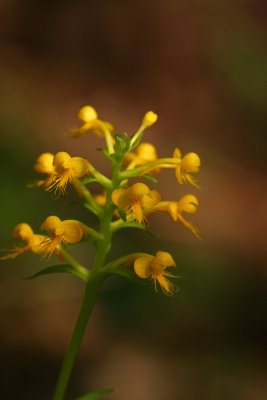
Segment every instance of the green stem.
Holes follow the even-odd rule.
[[[174,166],[179,164],[181,160],[177,158],[162,158],[133,169],[127,170],[120,172],[119,177],[121,181],[132,177],[136,177],[143,173],[151,171],[153,169],[158,166],[161,168],[174,168],[176,167]]]
[[[103,240],[104,238],[104,236],[100,233],[94,229],[89,227],[85,224],[84,225],[81,221],[80,223],[80,227],[81,226],[85,233],[97,240]]]
[[[139,257],[149,256],[148,255],[147,253],[143,253],[139,252],[137,253],[132,253],[115,260],[115,261],[109,263],[104,266],[103,271],[110,273],[111,273],[113,269],[117,268],[117,267],[128,263],[129,261],[134,260]]]
[[[112,190],[120,186],[118,177],[119,173],[119,165],[115,165],[113,168],[112,180],[113,186],[107,190],[107,202],[102,214],[100,216],[100,233],[104,239],[96,241],[96,254],[94,266],[89,275],[81,308],[77,320],[64,360],[54,395],[53,400],[63,400],[67,387],[75,359],[86,327],[98,292],[102,282],[108,274],[103,269],[104,263],[111,244],[112,233],[111,230],[111,222],[114,209],[111,198]]]
[[[66,261],[79,273],[79,275],[83,276],[87,282],[90,273],[87,269],[78,263],[66,250],[61,247],[60,252],[61,255],[64,259]]]
[[[53,400],[63,400],[67,387],[74,362],[86,327],[98,292],[104,277],[102,274],[96,273],[91,273],[88,280],[84,296],[80,310],[77,320],[63,363],[54,395]]]

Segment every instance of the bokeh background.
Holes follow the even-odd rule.
[[[172,299],[154,291],[152,284],[138,287],[118,276],[106,282],[99,297],[76,362],[67,398],[71,400],[91,390],[113,386],[117,390],[109,396],[110,400],[223,400],[266,400],[266,228],[267,224],[266,155],[266,74],[267,68],[266,35],[267,4],[262,0],[160,0],[122,1],[56,0],[52,2],[28,0],[2,0],[0,4],[0,64],[1,194],[0,201],[1,223],[0,227],[1,249],[10,248],[12,230],[18,222],[29,222],[37,232],[47,215],[57,215],[63,219],[81,218],[96,227],[96,220],[74,203],[75,196],[69,188],[69,196],[54,200],[46,191],[26,189],[25,184],[37,178],[31,167],[41,152],[67,151],[73,156],[84,156],[105,173],[110,174],[103,156],[94,149],[104,143],[93,134],[73,141],[64,134],[76,124],[75,113],[84,104],[94,105],[101,117],[115,124],[117,132],[134,133],[145,112],[151,109],[159,114],[159,121],[146,133],[145,140],[155,143],[160,156],[170,156],[177,145],[184,153],[194,151],[201,156],[200,191],[188,185],[178,186],[172,171],[162,171],[160,190],[164,199],[175,200],[187,193],[197,194],[200,205],[197,214],[189,217],[200,228],[203,240],[199,243],[183,225],[173,223],[167,215],[152,215],[149,227],[160,236],[152,239],[142,232],[125,231],[116,235],[111,258],[134,251],[153,253],[159,249],[171,252],[177,261],[180,292]],[[51,276],[29,281],[21,279],[58,260],[41,261],[38,256],[29,253],[10,261],[2,261],[0,269],[1,351],[1,397],[5,399],[46,400],[51,398],[65,349],[74,325],[83,291],[83,284],[70,276]],[[92,247],[82,244],[72,250],[82,262],[89,266],[93,260]]]

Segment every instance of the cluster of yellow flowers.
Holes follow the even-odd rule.
[[[48,235],[35,234],[29,224],[21,223],[16,226],[13,232],[13,237],[25,242],[24,247],[16,247],[3,256],[2,259],[14,258],[20,254],[29,250],[48,258],[55,252],[60,259],[64,261],[62,243],[67,244],[79,243],[84,236],[92,236],[93,240],[104,241],[118,229],[128,226],[137,227],[138,223],[144,226],[150,214],[157,212],[166,212],[174,222],[178,220],[199,239],[199,233],[196,227],[184,218],[183,213],[195,214],[198,207],[198,199],[192,194],[188,194],[175,201],[169,201],[161,200],[161,194],[156,190],[151,190],[143,181],[128,186],[129,179],[136,178],[155,180],[155,176],[159,174],[163,168],[174,169],[177,180],[179,184],[189,183],[198,188],[196,179],[192,174],[199,172],[200,164],[200,157],[195,153],[191,152],[182,156],[180,149],[176,147],[171,158],[159,158],[155,147],[150,143],[139,143],[146,128],[154,124],[158,117],[152,110],[146,113],[138,130],[131,138],[126,134],[124,139],[120,134],[113,136],[114,127],[111,123],[100,120],[94,108],[90,106],[84,106],[78,112],[77,117],[83,124],[70,132],[70,137],[79,137],[91,132],[106,139],[107,148],[102,149],[104,154],[110,161],[113,171],[111,179],[107,178],[94,168],[88,160],[80,157],[73,157],[65,152],[59,152],[54,155],[50,153],[43,153],[38,157],[34,166],[34,171],[46,175],[42,180],[38,180],[29,186],[37,186],[52,191],[58,196],[65,193],[68,182],[72,184],[78,194],[86,202],[85,206],[97,215],[102,221],[99,232],[76,220],[66,220],[62,221],[56,216],[49,216],[41,226],[41,230],[46,230]],[[158,251],[155,256],[144,254],[129,259],[134,265],[134,271],[139,278],[150,278],[161,286],[164,292],[169,295],[175,291],[175,285],[166,278],[175,276],[166,271],[167,267],[176,267],[176,263],[168,252]],[[86,185],[92,181],[98,181],[103,188],[102,194],[91,194]],[[110,213],[109,228],[102,222]],[[79,181],[81,177],[85,177],[83,181]]]

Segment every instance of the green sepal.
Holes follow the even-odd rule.
[[[56,265],[50,266],[28,277],[25,277],[21,279],[29,280],[34,279],[40,276],[47,275],[55,273],[68,273],[78,277],[87,282],[87,278],[80,272],[78,271],[70,265],[68,264],[60,264]]]
[[[89,177],[87,178],[86,178],[82,181],[80,183],[78,186],[78,187],[92,182],[98,182],[98,179],[97,179],[93,177]]]
[[[134,282],[135,283],[142,285],[145,285],[145,281],[137,276],[132,270],[127,267],[123,266],[120,266],[113,269],[111,269],[107,272],[110,274],[118,275],[128,279]]]
[[[158,180],[152,176],[148,174],[145,174],[141,176],[153,182],[154,183],[158,184]]]
[[[76,399],[77,400],[97,400],[101,398],[101,397],[106,395],[114,391],[114,389],[113,388],[109,388],[107,389],[103,389],[92,392],[89,393]]]

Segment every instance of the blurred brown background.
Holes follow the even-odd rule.
[[[151,284],[141,287],[119,278],[107,280],[100,295],[77,360],[67,396],[70,400],[91,390],[114,386],[117,390],[108,397],[112,400],[222,400],[262,400],[266,398],[266,227],[267,223],[266,156],[266,72],[267,68],[266,33],[267,5],[263,0],[213,0],[73,1],[2,0],[0,4],[0,62],[1,188],[1,248],[10,248],[13,227],[20,222],[29,222],[37,232],[47,215],[57,215],[63,219],[81,218],[96,227],[96,220],[71,202],[76,199],[73,193],[56,201],[44,190],[28,190],[24,184],[37,178],[31,167],[40,152],[68,151],[72,156],[83,156],[108,175],[108,165],[95,148],[103,145],[102,140],[91,135],[75,141],[66,137],[67,130],[76,124],[75,114],[83,104],[94,105],[100,117],[115,124],[117,132],[134,133],[147,109],[159,113],[159,122],[147,131],[144,140],[155,143],[160,156],[170,156],[177,145],[185,153],[191,151],[199,153],[202,163],[200,192],[188,185],[178,186],[172,171],[163,171],[159,188],[165,200],[176,200],[188,192],[198,196],[200,204],[197,215],[187,217],[196,223],[202,233],[203,241],[199,242],[183,226],[174,223],[165,215],[152,215],[151,228],[161,237],[152,239],[141,232],[125,231],[115,237],[111,258],[134,251],[153,253],[159,249],[172,252],[178,264],[180,293],[171,299],[155,293]],[[1,357],[0,392],[3,399],[47,400],[51,398],[65,349],[72,331],[84,287],[72,277],[53,276],[26,281],[19,279],[49,265],[33,254],[26,254],[13,261],[0,262]],[[85,265],[90,265],[93,256],[91,247],[81,245],[72,251]],[[55,257],[49,264],[58,263]]]

